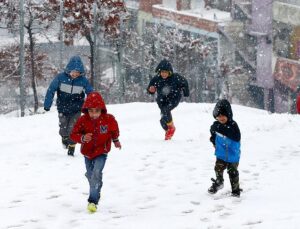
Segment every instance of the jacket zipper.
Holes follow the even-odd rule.
[[[95,135],[96,137],[96,130],[97,132],[96,127],[97,126],[95,121],[93,121],[94,132],[93,133],[93,153],[95,151],[96,147],[96,140]]]
[[[71,94],[72,96],[73,89],[74,79],[72,79],[71,90]]]
[[[226,148],[226,161],[228,161],[228,143],[225,138]]]
[[[105,152],[107,152],[107,144],[106,143],[108,142],[105,142],[104,149]]]

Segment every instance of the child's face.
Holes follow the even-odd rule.
[[[169,71],[163,70],[159,72],[161,73],[160,74],[163,79],[166,79],[169,75]]]
[[[70,74],[71,78],[75,79],[76,78],[80,76],[80,72],[78,71],[71,71]]]
[[[217,116],[216,119],[222,124],[223,124],[227,123],[228,119],[227,116],[221,114]]]
[[[101,113],[101,109],[99,108],[89,108],[88,111],[88,113],[91,118],[92,119],[96,119],[100,117]]]

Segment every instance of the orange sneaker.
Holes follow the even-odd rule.
[[[170,140],[173,136],[175,132],[176,129],[174,125],[173,124],[169,126],[168,129],[165,134],[165,140]]]

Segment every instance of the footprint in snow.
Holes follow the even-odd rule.
[[[158,198],[154,196],[147,196],[146,199],[147,202],[156,200]]]
[[[210,212],[214,212],[213,213],[222,211],[226,209],[224,205],[215,205],[214,209]]]
[[[211,220],[209,218],[203,217],[205,218],[201,218],[199,219],[203,222],[209,222]]]
[[[196,201],[190,201],[191,204],[196,205],[200,205],[200,202]]]
[[[298,157],[300,156],[300,151],[293,151],[289,154],[291,155],[289,156]]]
[[[155,205],[146,205],[138,207],[140,210],[145,210],[150,209],[156,207]]]
[[[23,200],[17,200],[19,199],[15,200],[14,200],[10,202],[14,204],[23,202]]]
[[[46,198],[47,200],[56,199],[60,197],[62,195],[52,195]]]
[[[194,210],[193,209],[190,209],[182,211],[182,213],[187,214],[194,212]]]
[[[220,216],[221,217],[223,217],[224,218],[229,216],[233,214],[229,212],[223,212],[225,213],[221,213]]]
[[[111,218],[115,219],[118,219],[126,217],[125,215],[116,215]]]
[[[148,167],[152,164],[148,163],[145,163],[144,166],[146,167]]]
[[[243,224],[244,225],[253,225],[260,224],[264,221],[260,220],[257,220],[253,221],[249,221]]]
[[[13,224],[15,225],[11,225],[7,226],[7,229],[14,228],[20,228],[26,225],[22,224]]]

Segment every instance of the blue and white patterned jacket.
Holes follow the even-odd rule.
[[[45,96],[44,107],[45,110],[49,110],[53,102],[54,96],[57,91],[57,108],[58,112],[65,115],[69,115],[74,114],[81,111],[81,108],[84,102],[85,94],[88,94],[93,91],[93,89],[88,80],[84,75],[85,73],[83,64],[79,56],[73,56],[70,60],[66,67],[65,71],[57,75],[50,85]],[[74,70],[80,72],[81,74],[78,78],[72,79],[69,73]]]

